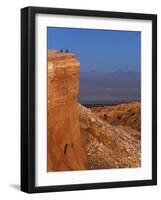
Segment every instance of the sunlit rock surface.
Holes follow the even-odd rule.
[[[80,64],[75,55],[62,53],[52,52],[48,58],[48,171],[77,170],[77,169],[81,170],[86,168],[85,163],[85,154],[84,148],[81,141],[80,129],[77,97],[79,90],[79,76]]]
[[[81,133],[84,140],[84,144],[86,152],[88,159],[88,169],[96,169],[119,168],[132,168],[141,166],[141,155],[140,140],[134,136],[139,133],[135,130],[129,128],[130,133],[124,128],[119,126],[119,127],[111,125],[107,122],[101,119],[94,113],[89,109],[88,109],[83,106],[79,105],[80,121]]]

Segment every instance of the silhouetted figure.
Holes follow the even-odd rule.
[[[68,53],[69,53],[69,50],[67,48],[65,52]]]
[[[107,116],[108,115],[104,114],[104,120],[108,119],[107,118]]]
[[[61,48],[60,53],[63,53],[63,49],[62,50]]]

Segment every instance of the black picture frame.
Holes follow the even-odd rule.
[[[157,185],[157,15],[153,14],[126,13],[122,12],[112,12],[106,11],[86,10],[66,9],[56,8],[33,7],[27,7],[21,9],[21,190],[28,193],[47,192],[53,192],[74,190],[96,189],[138,186]],[[67,15],[80,16],[103,17],[107,17],[128,19],[151,20],[152,22],[152,179],[148,180],[127,181],[115,182],[109,182],[82,184],[70,185],[50,186],[46,186],[36,187],[35,184],[35,90],[36,92],[35,83],[35,18],[35,14],[54,14]]]

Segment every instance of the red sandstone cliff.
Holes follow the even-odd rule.
[[[48,171],[57,171],[79,169],[85,169],[85,157],[84,148],[82,147],[81,140],[78,108],[77,98],[79,87],[79,70],[80,64],[75,55],[71,54],[57,53],[50,53],[50,56],[48,58]]]

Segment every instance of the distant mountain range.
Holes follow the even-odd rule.
[[[141,74],[140,72],[132,71],[127,71],[117,70],[117,71],[105,73],[106,72],[87,71],[89,72],[80,72],[80,88],[79,99],[80,103],[85,104],[112,104],[124,102],[136,101],[140,101],[141,95]]]

